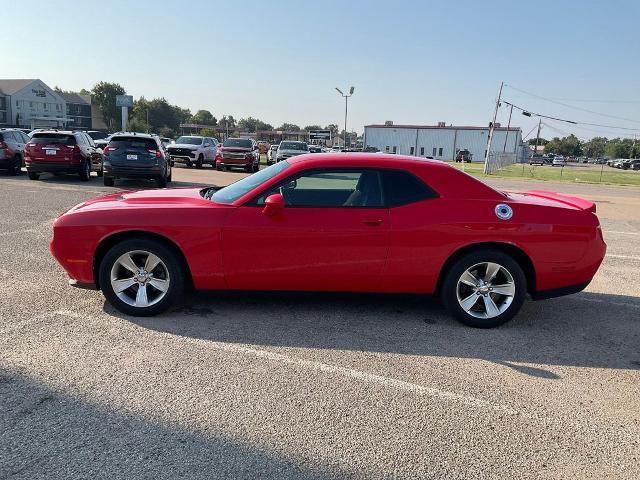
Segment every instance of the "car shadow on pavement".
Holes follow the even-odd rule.
[[[143,318],[123,316],[105,303],[106,311],[143,327],[176,335],[212,341],[270,347],[290,347],[378,352],[409,355],[482,359],[506,366],[526,375],[552,379],[558,376],[540,367],[520,365],[529,364],[605,368],[636,369],[640,367],[640,316],[640,299],[636,297],[583,292],[576,295],[536,302],[527,301],[515,319],[499,328],[486,330],[469,328],[451,319],[435,299],[420,296],[306,293],[240,292],[197,292],[187,295],[181,307],[157,317]]]
[[[105,478],[116,479],[149,478],[337,478],[348,473],[336,471],[329,473],[298,462],[296,458],[281,456],[267,447],[261,448],[245,444],[223,433],[209,430],[206,434],[176,424],[148,418],[121,407],[110,408],[104,405],[104,399],[96,395],[95,403],[82,396],[54,390],[39,381],[7,368],[0,368],[0,462],[0,478],[24,479],[45,478]]]

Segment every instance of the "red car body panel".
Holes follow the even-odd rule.
[[[76,206],[55,221],[51,251],[73,280],[89,284],[97,282],[95,259],[103,242],[128,232],[144,232],[164,237],[175,245],[184,255],[195,289],[352,291],[434,293],[446,261],[459,250],[486,243],[501,244],[517,248],[527,256],[533,266],[534,282],[532,294],[587,284],[598,269],[606,249],[593,203],[579,198],[538,191],[515,194],[499,192],[447,164],[393,155],[367,154],[315,154],[291,158],[287,169],[228,205],[217,204],[202,197],[199,189],[174,189],[119,193],[97,198]],[[280,181],[303,170],[326,167],[359,167],[400,169],[413,173],[438,193],[438,197],[392,208],[285,208],[280,215],[266,216],[259,206],[245,205],[254,197]],[[514,217],[507,221],[498,219],[494,210],[499,202],[511,205]]]

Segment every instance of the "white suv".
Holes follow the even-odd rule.
[[[217,147],[219,142],[214,138],[199,136],[181,136],[172,144],[167,147],[167,151],[170,156],[172,162],[183,163],[190,168],[194,163],[196,168],[200,168],[207,163],[215,167]]]

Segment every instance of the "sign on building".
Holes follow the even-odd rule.
[[[132,107],[133,105],[133,96],[129,95],[117,95],[116,98],[116,106],[119,107]]]
[[[309,133],[309,139],[312,140],[330,140],[331,138],[331,131],[329,130],[310,130]]]

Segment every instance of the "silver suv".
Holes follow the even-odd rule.
[[[217,147],[219,142],[215,138],[199,136],[181,136],[175,142],[167,147],[167,151],[170,156],[172,162],[183,163],[190,168],[194,163],[197,168],[201,168],[205,164],[209,164],[215,167]]]
[[[279,145],[276,155],[276,162],[282,161],[293,156],[309,153],[309,149],[306,142],[298,141],[282,141]]]
[[[19,175],[24,164],[24,154],[25,144],[30,141],[30,137],[18,129],[0,129],[0,169],[7,169],[11,175]]]

